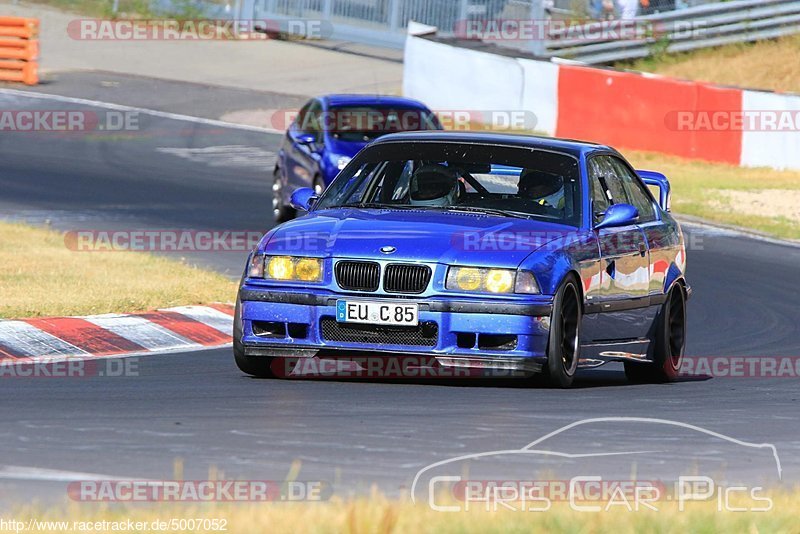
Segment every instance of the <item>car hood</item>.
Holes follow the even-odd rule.
[[[404,210],[373,210],[349,208],[339,208],[314,212],[279,226],[268,235],[266,245],[262,244],[261,249],[271,254],[304,255],[434,262],[453,265],[489,266],[515,268],[529,255],[547,242],[564,238],[576,228],[524,219],[470,214]],[[388,254],[380,252],[382,247],[394,247],[394,251]]]

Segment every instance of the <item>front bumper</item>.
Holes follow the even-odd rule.
[[[325,290],[304,291],[249,286],[245,284],[239,291],[241,331],[241,340],[246,356],[316,356],[320,351],[344,356],[355,355],[364,351],[394,354],[422,354],[435,357],[440,365],[466,367],[487,367],[536,371],[545,361],[553,297],[537,295],[524,300],[476,299],[429,297],[425,298],[391,297],[384,295],[355,295],[336,293]],[[419,305],[419,327],[385,327],[336,323],[336,301],[341,299],[352,300],[415,302]]]

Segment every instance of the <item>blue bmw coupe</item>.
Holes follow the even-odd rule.
[[[320,195],[356,153],[369,143],[381,135],[393,132],[442,129],[441,124],[435,114],[423,104],[413,99],[390,96],[358,95],[325,95],[310,100],[304,105],[286,131],[273,172],[273,215],[276,222],[284,222],[294,217],[296,212],[290,203],[291,194],[298,188],[311,187]]]
[[[295,209],[308,214],[269,230],[249,257],[238,294],[234,327],[234,356],[240,370],[254,376],[274,376],[276,362],[320,355],[350,357],[359,353],[428,355],[437,367],[510,370],[527,375],[542,372],[555,387],[570,387],[577,369],[598,366],[610,361],[623,362],[628,379],[639,382],[671,381],[678,377],[686,340],[686,302],[692,291],[685,280],[686,254],[681,227],[669,213],[670,185],[662,173],[634,170],[619,152],[607,146],[577,141],[518,135],[442,132],[410,132],[383,136],[359,152],[321,195],[311,188],[297,189],[290,200]]]

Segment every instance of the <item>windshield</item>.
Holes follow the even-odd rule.
[[[425,109],[384,107],[374,106],[335,106],[324,117],[324,129],[329,132],[335,139],[354,142],[369,142],[382,135],[403,131],[434,130],[441,129],[438,119],[433,113]]]
[[[543,219],[578,227],[580,223],[580,183],[577,159],[567,154],[526,148],[500,147],[477,144],[428,142],[424,143],[390,143],[370,148],[355,159],[337,178],[318,201],[315,209],[320,210],[346,206],[379,209],[383,208],[481,212],[494,215]]]

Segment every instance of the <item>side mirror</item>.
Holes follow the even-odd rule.
[[[305,211],[309,211],[318,198],[318,196],[312,188],[305,187],[296,189],[292,194],[290,198],[290,205],[297,210]]]
[[[639,213],[637,208],[629,204],[622,203],[610,206],[605,213],[603,218],[599,223],[594,226],[596,230],[607,228],[625,226],[635,224],[639,217]]]
[[[671,187],[668,180],[664,174],[653,171],[641,170],[636,170],[637,173],[645,184],[649,186],[654,186],[659,188],[659,204],[662,210],[669,212],[671,209]]]
[[[308,145],[313,144],[317,142],[317,135],[310,133],[298,133],[295,137],[296,142],[304,145]]]

